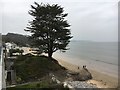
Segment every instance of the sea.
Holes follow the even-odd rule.
[[[114,77],[118,77],[118,43],[116,42],[101,42],[85,41],[71,41],[68,47],[69,47],[69,51],[68,49],[67,51],[63,53],[60,51],[55,52],[53,56],[54,58],[58,59],[63,60],[72,64],[82,67],[84,65],[86,65],[89,69],[97,71]]]

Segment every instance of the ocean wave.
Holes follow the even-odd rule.
[[[118,67],[118,64],[113,63],[100,60],[99,61],[98,59],[94,61],[103,62],[108,64],[117,65]]]

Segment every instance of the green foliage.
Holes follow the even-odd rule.
[[[29,11],[29,14],[35,18],[30,22],[29,22],[30,24],[25,31],[28,31],[32,33],[31,38],[34,42],[34,46],[38,47],[43,52],[48,53],[48,56],[51,57],[52,57],[53,52],[58,51],[56,50],[66,51],[68,49],[67,46],[69,44],[71,37],[72,39],[71,33],[69,27],[71,26],[66,22],[68,21],[64,18],[69,14],[64,13],[66,14],[62,13],[64,12],[63,7],[62,7],[57,4],[49,5],[51,4],[39,4],[35,2],[35,6],[31,5],[32,10]]]
[[[19,86],[15,87],[18,88],[48,88],[48,87],[50,83],[47,81],[44,81],[40,82],[34,82],[30,84]]]
[[[26,46],[30,44],[31,43],[30,39],[26,36],[24,35],[11,33],[6,34],[8,35],[2,35],[2,41],[6,43],[8,42],[12,43],[12,42],[18,45],[19,46]]]
[[[18,49],[11,49],[9,50],[10,56],[13,56],[13,53],[20,53],[22,56],[22,53],[25,51]]]

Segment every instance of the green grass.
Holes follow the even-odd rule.
[[[47,75],[51,72],[55,72],[60,70],[64,70],[64,69],[63,67],[59,65],[57,61],[53,59],[54,60],[49,60],[47,57],[43,56],[18,56],[17,60],[15,62],[15,66],[17,78],[17,82],[20,83],[31,81],[34,81],[45,76],[46,75]]]
[[[43,81],[41,82],[34,82],[30,84],[23,85],[19,85],[15,87],[11,87],[6,89],[9,90],[42,90],[46,89],[49,90],[47,89],[52,90],[70,90],[66,87],[65,89],[62,84],[59,84],[51,83],[47,81]]]
[[[30,84],[19,86],[15,87],[18,88],[48,88],[49,85],[51,85],[47,82],[43,81],[44,82],[41,82],[37,83],[39,82],[34,82]]]

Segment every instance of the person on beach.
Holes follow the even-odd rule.
[[[88,68],[87,70],[86,65],[83,65],[83,70],[84,68],[87,72],[88,70]]]

